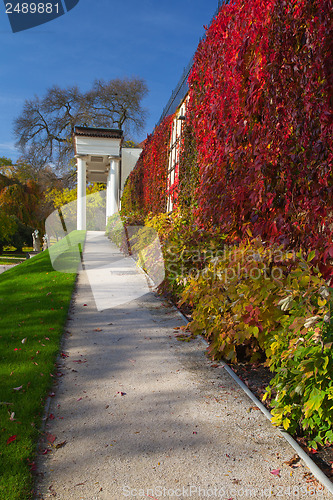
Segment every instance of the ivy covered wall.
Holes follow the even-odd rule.
[[[189,80],[189,100],[179,176],[180,180],[179,203],[193,208],[198,223],[205,229],[220,227],[231,239],[241,240],[250,226],[254,236],[259,235],[266,241],[281,243],[294,248],[311,248],[317,251],[316,260],[321,262],[321,269],[327,275],[332,271],[327,261],[333,257],[332,230],[333,217],[332,202],[332,124],[333,84],[332,61],[333,43],[332,0],[232,0],[229,4],[223,5],[207,31],[197,50]],[[172,116],[168,116],[155,130],[149,138],[136,168],[128,180],[122,203],[123,211],[140,210],[145,214],[166,211],[167,160]]]

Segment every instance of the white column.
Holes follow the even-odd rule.
[[[107,182],[106,203],[106,220],[112,215],[118,211],[118,197],[119,175],[119,159],[110,157],[110,168],[108,174]]]
[[[77,230],[86,230],[86,161],[82,158],[77,156]]]
[[[111,174],[111,169],[109,169],[107,178],[106,189],[106,224],[108,221],[108,217],[110,217],[112,215],[111,210],[111,178],[112,172]]]

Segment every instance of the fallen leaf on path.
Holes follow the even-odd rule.
[[[79,363],[84,363],[88,361],[86,360],[72,360],[72,362]]]
[[[104,331],[100,328],[97,328],[92,331],[98,331],[96,332]]]
[[[117,394],[120,394],[122,396],[126,395],[126,393],[121,391],[117,391]]]
[[[88,306],[88,304],[83,304],[83,306]]]
[[[56,438],[56,436],[50,433],[47,433],[46,436],[48,441],[52,444],[53,444]]]
[[[55,417],[51,412],[51,415],[50,413],[48,417],[49,419],[50,420],[54,420],[55,418]]]
[[[44,455],[45,455],[52,450],[48,448],[43,450],[42,450],[41,454]]]
[[[82,397],[81,397],[76,400],[78,401],[82,400]]]
[[[9,438],[8,439],[6,443],[7,445],[15,441],[17,437],[17,435],[14,435]]]
[[[280,477],[280,469],[277,469],[270,471],[270,473],[276,476]]]

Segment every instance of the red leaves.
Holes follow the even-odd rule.
[[[8,445],[13,442],[16,441],[17,435],[14,435],[9,438],[7,440],[6,444]]]

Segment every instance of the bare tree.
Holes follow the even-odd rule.
[[[145,82],[141,79],[133,79],[115,79],[108,82],[101,80],[96,80],[91,91],[86,94],[86,104],[96,118],[94,122],[94,126],[115,126],[116,128],[124,130],[125,136],[127,136],[131,133],[139,133],[144,127],[146,116],[146,112],[141,105],[141,101],[148,91]]]
[[[129,138],[129,134],[138,132],[143,129],[146,117],[146,112],[142,107],[141,102],[148,92],[146,84],[143,79],[134,78],[116,79],[106,82],[102,80],[96,80],[91,90],[84,93],[76,86],[65,88],[54,86],[48,90],[43,98],[37,97],[25,101],[22,113],[14,122],[14,132],[17,139],[17,144],[22,153],[22,158],[25,162],[38,165],[39,170],[41,161],[44,165],[53,164],[57,170],[63,172],[67,171],[70,160],[73,156],[73,134],[75,125],[117,128],[124,130],[125,138]]]

